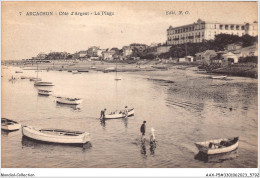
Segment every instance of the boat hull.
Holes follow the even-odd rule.
[[[72,101],[65,98],[57,98],[56,102],[60,104],[73,105],[77,105],[81,104],[82,100],[74,100]]]
[[[5,121],[1,120],[1,129],[5,130],[6,131],[15,131],[20,129],[21,128],[21,124],[18,123],[9,119],[6,119],[7,122],[3,122]]]
[[[49,93],[38,91],[38,94],[44,96],[50,96],[51,95],[50,91]]]
[[[37,82],[33,84],[36,86],[55,86],[50,82]]]
[[[114,113],[116,114],[111,114],[105,115],[104,119],[117,119],[124,118],[127,116],[123,113]],[[134,107],[133,109],[129,109],[128,112],[127,118],[128,117],[134,116]]]
[[[226,79],[228,77],[226,76],[213,76],[210,78],[215,79]]]
[[[90,134],[88,133],[82,133],[81,135],[75,136],[66,136],[61,134],[59,135],[53,135],[44,133],[40,131],[40,130],[33,127],[27,126],[23,126],[22,128],[22,132],[23,136],[25,136],[31,139],[43,142],[55,143],[64,144],[84,144],[90,141]]]
[[[221,141],[225,141],[229,140],[233,141],[230,139],[220,139],[212,140],[204,142],[200,142],[196,143],[195,144],[199,151],[205,154],[209,155],[213,155],[227,153],[233,151],[237,149],[239,145],[239,142],[238,137],[234,137],[236,138],[232,138],[233,140],[237,138],[237,140],[232,144],[228,146],[226,146],[220,145]],[[217,148],[210,148],[206,145],[210,145],[208,144],[213,143],[218,145]]]

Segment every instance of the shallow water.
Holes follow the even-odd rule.
[[[165,71],[153,72],[153,81],[149,73],[143,75],[136,73],[118,73],[122,80],[115,82],[115,73],[105,73],[92,71],[88,73],[74,74],[68,72],[50,71],[39,72],[39,77],[46,81],[53,82],[55,86],[46,88],[53,91],[53,96],[46,97],[37,95],[37,88],[27,79],[19,79],[12,82],[7,80],[12,76],[25,76],[36,77],[36,72],[32,70],[25,70],[20,74],[15,74],[16,67],[11,67],[2,70],[2,117],[6,117],[31,126],[43,128],[57,128],[91,132],[91,147],[79,147],[38,143],[22,137],[21,130],[9,133],[1,131],[2,147],[2,167],[42,168],[77,167],[81,168],[98,167],[161,167],[182,168],[205,167],[257,167],[257,127],[258,123],[257,116],[258,109],[257,100],[257,80],[243,77],[228,77],[228,80],[211,80],[204,74],[195,73],[195,69],[175,70],[161,80]],[[196,156],[198,151],[193,142],[225,137],[239,136],[240,142],[238,150],[230,156],[226,155],[225,159],[216,157],[211,161],[199,160]],[[114,120],[108,120],[104,123],[99,122],[100,109],[108,108],[108,113],[117,109],[123,109],[125,105],[135,108],[135,116],[124,119]],[[143,145],[140,141],[141,135],[139,130],[143,120],[147,121],[147,139],[152,126],[155,130],[157,145],[152,147],[147,143]],[[84,101],[76,107],[56,104],[54,96],[80,97]]]

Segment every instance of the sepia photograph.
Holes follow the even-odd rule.
[[[99,1],[1,1],[1,168],[198,168],[197,172],[203,168],[258,168],[258,1],[217,1],[213,2],[191,1]],[[230,172],[223,177],[259,177],[259,172]],[[3,171],[0,176],[15,176],[38,177],[32,173]],[[218,170],[202,176],[218,177]]]

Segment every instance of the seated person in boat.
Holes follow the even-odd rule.
[[[221,148],[222,146],[218,144],[211,142],[209,144],[209,148]]]
[[[103,110],[101,110],[101,114],[100,119],[103,119],[105,116],[106,108]]]

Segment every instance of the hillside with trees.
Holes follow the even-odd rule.
[[[257,42],[258,36],[254,37],[247,35],[240,37],[236,35],[222,34],[220,34],[215,36],[215,40],[210,40],[206,41],[206,40],[200,43],[189,43],[176,45],[172,46],[169,52],[165,53],[159,55],[160,58],[168,58],[170,57],[174,58],[178,58],[186,56],[186,49],[187,51],[187,55],[193,56],[197,53],[207,50],[223,51],[228,44],[235,43],[241,43],[243,47],[251,46],[252,45],[256,42]]]

